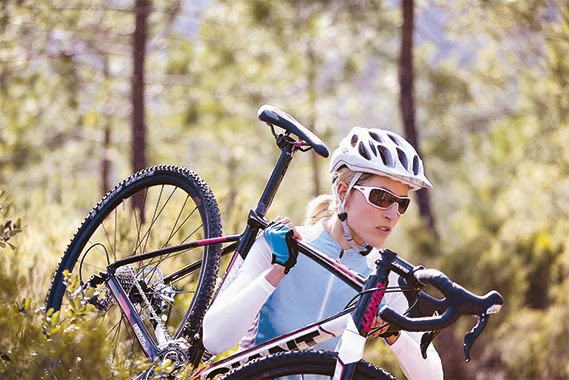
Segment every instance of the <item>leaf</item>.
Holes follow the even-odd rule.
[[[28,297],[24,299],[22,305],[20,309],[20,312],[23,314],[27,314],[32,311],[32,299]]]
[[[11,237],[17,234],[22,232],[22,230],[18,229],[14,229],[9,232],[9,236]]]

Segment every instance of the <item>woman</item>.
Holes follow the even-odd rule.
[[[242,350],[334,314],[343,309],[356,293],[352,289],[304,256],[297,257],[286,245],[286,236],[292,234],[366,277],[371,273],[378,251],[374,249],[382,246],[409,205],[408,192],[432,186],[424,174],[423,163],[414,149],[404,138],[390,131],[355,127],[342,141],[331,157],[330,171],[333,175],[333,194],[320,196],[307,206],[307,218],[303,226],[295,228],[288,218],[280,218],[257,239],[249,254],[239,267],[232,270],[227,286],[213,304],[204,318],[204,345],[212,354],[222,352],[239,343]],[[420,333],[400,332],[385,339],[409,379],[442,379],[443,373],[439,356],[431,344],[426,360],[420,353]],[[407,300],[401,292],[385,294],[384,303],[401,313],[408,309]],[[333,351],[339,339],[334,339],[314,347]],[[391,272],[389,280],[390,284],[397,284],[398,276]],[[375,325],[382,325],[379,317]]]

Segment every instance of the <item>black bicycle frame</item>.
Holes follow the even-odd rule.
[[[239,253],[245,259],[259,231],[268,225],[266,213],[298,147],[294,141],[286,136],[278,136],[277,143],[282,150],[279,158],[262,194],[255,210],[250,211],[245,231],[240,235],[230,235],[194,241],[167,247],[118,260],[108,266],[108,286],[118,302],[146,356],[153,359],[158,355],[159,349],[114,274],[119,267],[138,262],[213,244],[233,243],[223,249],[222,256],[236,251],[230,267]],[[303,254],[337,277],[357,292],[363,292],[355,310],[351,308],[307,327],[308,331],[312,328],[340,317],[351,311],[353,319],[361,335],[365,335],[370,331],[372,314],[374,321],[387,284],[388,271],[393,270],[405,277],[412,272],[413,266],[400,259],[390,251],[386,251],[374,274],[366,280],[362,275],[351,270],[339,262],[301,241],[297,241],[298,251]],[[296,348],[295,340],[315,342],[314,337],[300,335],[292,340],[285,340],[290,336],[296,336],[305,329],[299,329],[283,337],[276,338],[256,348],[268,347],[267,352],[282,349],[283,344],[290,349]],[[167,284],[199,269],[202,263],[200,259],[164,277],[163,282]],[[237,359],[231,359],[232,363],[240,362],[244,359],[252,359],[247,352],[242,352]],[[182,323],[173,338],[181,337],[183,330]],[[348,375],[353,369],[350,363],[343,368]],[[200,358],[190,358],[190,362],[197,364]],[[219,364],[221,368],[232,358],[228,358]],[[270,345],[276,343],[271,350]]]
[[[302,148],[302,143],[295,141],[287,135],[276,136],[277,144],[281,150],[280,156],[260,198],[255,210],[251,210],[245,231],[240,235],[231,235],[200,240],[167,247],[117,260],[107,267],[107,280],[111,291],[117,300],[141,347],[147,357],[154,359],[160,351],[150,334],[119,282],[114,275],[117,268],[138,262],[213,244],[235,243],[223,249],[222,256],[235,251],[245,259],[260,229],[268,225],[265,216],[270,206],[291,162],[295,152]],[[163,278],[164,283],[167,284],[199,269],[203,263],[200,259]],[[185,323],[181,323],[173,338],[179,338],[184,332]]]
[[[266,217],[266,214],[272,203],[279,187],[293,158],[294,154],[299,148],[293,140],[287,136],[282,135],[277,137],[277,144],[281,149],[281,153],[270,177],[258,202],[255,210],[250,212],[246,229],[241,237],[236,251],[245,259],[260,229],[266,225],[266,223],[258,223]]]
[[[367,279],[335,260],[330,259],[327,255],[299,241],[299,252],[320,264],[327,270],[357,291],[361,295],[357,303],[329,317],[270,340],[203,368],[194,375],[194,379],[212,377],[226,373],[258,357],[285,351],[310,348],[319,343],[338,336],[344,331],[345,324],[344,317],[351,317],[358,329],[359,334],[365,337],[371,331],[377,315],[379,306],[386,292],[389,273],[393,271],[410,280],[414,266],[399,258],[393,251],[383,250],[380,258],[376,262],[376,269]],[[342,369],[342,379],[352,379],[356,363],[344,363],[340,361],[339,365]]]

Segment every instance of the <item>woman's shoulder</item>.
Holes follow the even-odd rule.
[[[296,228],[299,233],[302,237],[304,241],[308,242],[308,243],[317,239],[323,234],[324,228],[321,221],[319,221],[314,224],[301,225]]]

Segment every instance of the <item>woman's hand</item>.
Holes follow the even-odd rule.
[[[271,269],[264,276],[270,284],[276,287],[292,267],[296,264],[296,260],[298,253],[289,247],[292,236],[300,241],[301,237],[291,220],[287,217],[281,217],[279,216],[271,223],[272,227],[270,226],[263,232],[268,244],[273,252],[272,265]]]
[[[292,229],[293,231],[293,235],[297,240],[301,240],[302,238],[296,229],[294,224],[290,219],[289,217],[284,217],[278,216],[272,221],[275,222],[281,223],[284,225]]]
[[[382,326],[380,329],[372,334],[373,337],[379,337],[379,336],[387,331],[389,327],[389,324],[385,322],[378,316],[374,324],[371,328],[377,328],[381,326]],[[399,337],[400,333],[398,331],[397,333],[388,337],[384,338],[386,342],[390,345],[391,345],[396,342]]]

